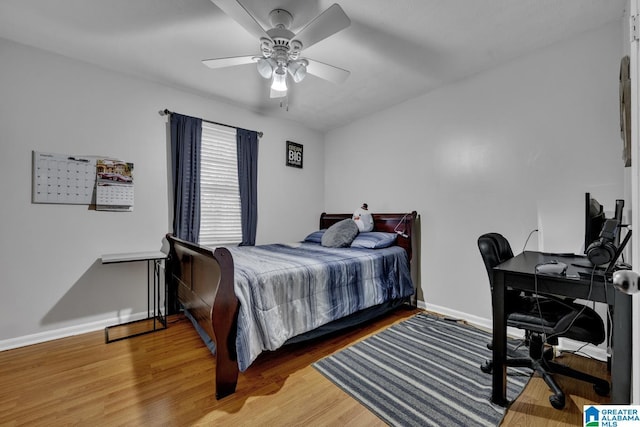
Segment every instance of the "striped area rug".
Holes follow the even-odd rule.
[[[491,389],[491,375],[481,372],[480,365],[486,360],[491,359],[491,352],[486,346],[491,339],[491,334],[466,325],[420,313],[413,317],[317,362],[312,365],[326,377],[369,409],[385,422],[394,426],[483,426],[498,425],[504,416],[505,408],[490,403]],[[519,395],[530,378],[531,370],[508,368],[507,397],[511,400]]]

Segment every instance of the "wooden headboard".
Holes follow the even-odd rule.
[[[398,234],[397,245],[404,248],[407,252],[409,260],[412,260],[413,251],[415,247],[415,241],[417,237],[413,234],[416,228],[417,211],[413,211],[408,213],[376,213],[372,214],[374,222],[374,231],[388,232],[392,233],[397,232]],[[322,213],[320,217],[319,229],[325,229],[337,222],[347,218],[351,218],[353,214],[332,214]]]

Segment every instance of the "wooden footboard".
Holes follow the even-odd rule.
[[[239,371],[235,344],[239,307],[239,303],[234,290],[234,265],[231,253],[225,248],[218,248],[214,251],[206,247],[176,238],[171,234],[167,234],[170,250],[167,266],[167,281],[171,298],[176,298],[186,308],[216,344],[216,398],[220,399],[235,392]],[[411,237],[415,231],[417,215],[415,211],[410,213],[390,214],[373,214],[375,231],[398,232],[398,245],[406,249],[409,256],[414,284],[417,284],[416,239]],[[327,214],[323,213],[320,220],[320,228],[325,228],[342,219],[350,217],[352,214]],[[415,296],[411,303],[415,303]]]
[[[232,256],[226,248],[218,248],[213,252],[205,247],[179,239],[170,234],[166,235],[170,248],[167,271],[171,285],[177,292],[177,296],[182,305],[194,316],[198,323],[214,341],[216,346],[216,398],[220,399],[235,392],[238,374],[237,356],[235,342],[239,303],[234,291],[234,269]]]

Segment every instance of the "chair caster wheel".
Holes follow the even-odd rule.
[[[600,396],[608,396],[610,391],[610,386],[608,382],[603,382],[598,384],[594,384],[594,391]]]
[[[558,394],[554,395],[550,395],[549,400],[552,406],[556,409],[563,409],[565,406],[565,399],[564,395]]]
[[[486,362],[482,364],[480,368],[481,368],[482,372],[489,374],[492,372],[492,361],[484,361]]]

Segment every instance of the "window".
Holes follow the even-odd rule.
[[[201,182],[200,187],[201,217],[199,237],[199,243],[208,246],[217,246],[233,244],[239,244],[242,240],[241,209],[238,179],[236,129],[220,126],[202,121],[201,163]]]

